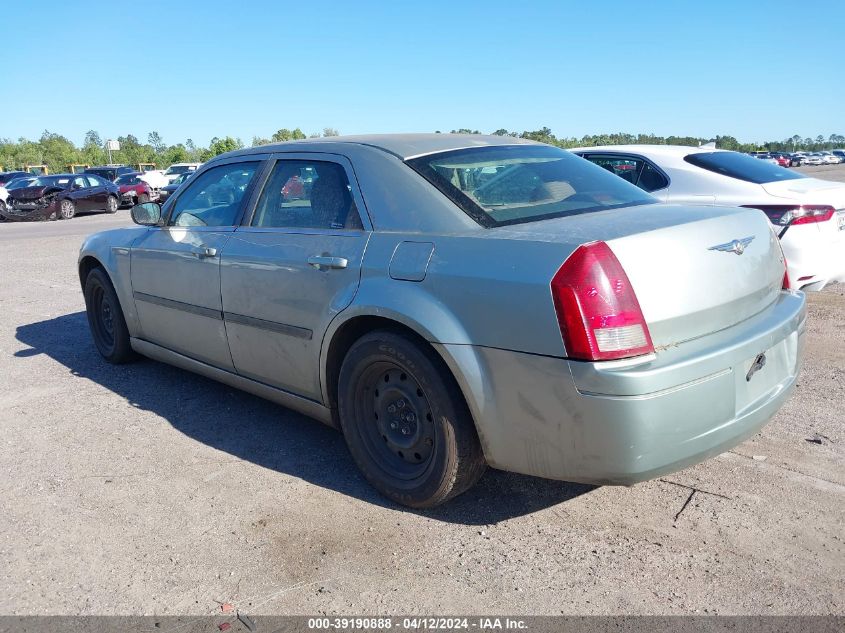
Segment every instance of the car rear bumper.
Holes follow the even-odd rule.
[[[473,413],[488,463],[497,468],[542,477],[598,484],[631,484],[677,470],[722,452],[758,431],[787,400],[799,372],[806,314],[804,293],[786,292],[767,310],[731,328],[660,351],[644,359],[598,363],[587,363],[489,348],[443,345],[444,357],[458,369],[459,381]],[[766,355],[766,364],[748,377],[751,366],[761,353]]]

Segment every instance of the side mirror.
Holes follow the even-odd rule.
[[[147,202],[134,205],[130,211],[132,219],[135,223],[144,226],[159,226],[162,218],[161,207],[157,202]]]

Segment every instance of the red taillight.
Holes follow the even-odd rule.
[[[605,360],[625,358],[654,352],[650,334],[635,293],[625,272],[611,249],[602,241],[579,246],[562,265],[551,281],[551,290],[562,336],[569,357],[584,360]]]
[[[786,259],[784,256],[784,274],[782,284],[782,290],[791,290],[791,285],[788,272],[788,264]]]
[[[827,221],[833,218],[836,209],[829,205],[742,205],[748,208],[755,208],[763,211],[769,218],[772,223],[782,226],[815,223]]]

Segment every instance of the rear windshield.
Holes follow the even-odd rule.
[[[714,152],[696,153],[685,156],[684,160],[693,165],[722,175],[757,184],[804,178],[805,176],[759,159],[736,152],[723,151],[725,152]]]
[[[181,174],[191,171],[196,168],[192,166],[182,165],[174,165],[169,168],[165,173],[166,175]]]
[[[114,169],[86,169],[84,173],[89,173],[101,176],[102,177],[111,180],[114,178],[116,173]]]
[[[481,225],[488,227],[516,224],[637,205],[657,203],[656,199],[635,186],[586,160],[558,148],[539,145],[481,147],[451,151],[408,160],[408,164],[448,197]]]

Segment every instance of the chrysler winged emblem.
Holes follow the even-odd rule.
[[[754,236],[749,236],[741,239],[735,239],[729,242],[709,247],[708,250],[715,250],[725,252],[731,252],[741,256],[749,244],[755,239]]]

